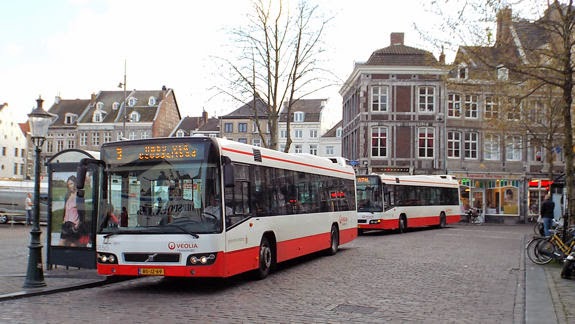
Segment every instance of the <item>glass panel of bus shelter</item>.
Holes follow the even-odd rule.
[[[154,232],[172,232],[209,233],[222,231],[222,216],[220,211],[207,213],[203,211],[210,205],[210,197],[216,197],[220,194],[219,169],[216,164],[197,162],[183,162],[173,163],[159,162],[124,165],[110,168],[108,179],[109,183],[108,198],[110,202],[109,213],[101,216],[100,226],[101,232],[132,231],[154,228]],[[125,222],[122,217],[128,217]]]
[[[383,210],[382,185],[377,176],[358,176],[356,179],[356,186],[358,206],[358,212],[375,212]]]

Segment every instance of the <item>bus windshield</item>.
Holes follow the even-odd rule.
[[[111,165],[107,172],[107,195],[108,206],[102,210],[98,224],[99,233],[188,233],[192,235],[221,232],[223,224],[220,209],[219,195],[221,191],[219,183],[220,176],[218,164],[209,163],[204,160],[190,161],[170,161],[159,159],[151,162],[136,162],[125,165]]]
[[[356,184],[358,207],[357,212],[379,212],[383,211],[382,184],[378,176],[357,176],[356,180]]]

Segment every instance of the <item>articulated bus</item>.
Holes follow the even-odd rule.
[[[358,208],[358,230],[360,234],[366,230],[398,230],[401,234],[409,228],[432,226],[444,227],[448,224],[459,222],[461,214],[458,180],[448,175],[410,175],[400,176],[380,174],[371,175],[357,175],[356,181]]]
[[[348,243],[357,237],[357,220],[354,170],[344,160],[286,153],[219,138],[201,137],[182,138],[161,138],[104,143],[101,149],[102,160],[84,159],[78,168],[78,185],[82,187],[86,184],[100,189],[82,193],[89,197],[98,216],[98,226],[96,239],[97,267],[98,274],[112,276],[228,277],[251,271],[259,279],[265,278],[277,263],[319,251],[331,255],[337,252],[340,244]]]

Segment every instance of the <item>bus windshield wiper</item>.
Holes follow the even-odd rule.
[[[179,229],[185,233],[190,235],[194,237],[195,238],[199,238],[199,235],[193,232],[189,231],[182,226],[181,226],[177,224],[171,223],[167,225],[169,226],[173,226]]]

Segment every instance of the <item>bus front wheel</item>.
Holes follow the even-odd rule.
[[[259,251],[259,264],[258,268],[256,272],[256,279],[262,279],[266,278],[269,274],[271,269],[273,258],[273,254],[271,246],[268,238],[264,236],[261,241]]]

